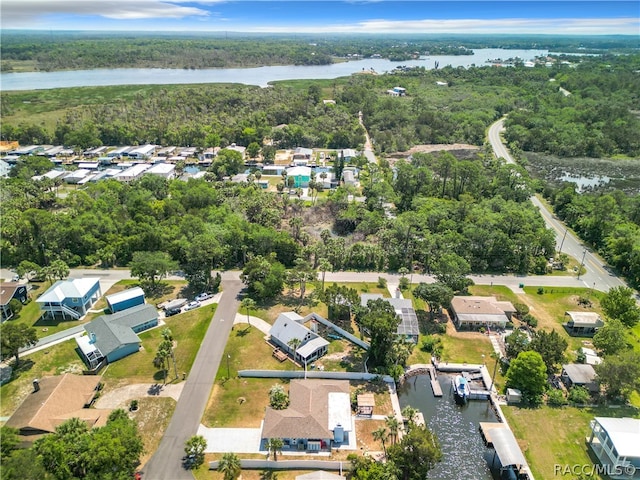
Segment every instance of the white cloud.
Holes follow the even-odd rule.
[[[2,0],[2,23],[5,28],[29,28],[40,22],[45,17],[51,15],[60,15],[99,16],[112,19],[126,20],[135,19],[162,18],[178,19],[193,16],[206,16],[210,13],[207,10],[195,7],[178,5],[188,0],[167,1],[157,0],[102,0],[89,2],[85,0]],[[211,0],[206,0],[197,3],[216,3]]]

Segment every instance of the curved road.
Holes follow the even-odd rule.
[[[586,269],[586,273],[580,276],[581,285],[607,292],[610,288],[627,285],[610,271],[610,267],[598,256],[592,252],[561,221],[556,218],[538,198],[534,196],[530,199],[535,206],[539,208],[541,214],[548,228],[554,230],[559,251],[575,258],[578,262],[582,261]],[[496,157],[503,157],[507,163],[516,163],[501,139],[501,134],[504,130],[504,117],[491,125],[488,131],[488,138]]]

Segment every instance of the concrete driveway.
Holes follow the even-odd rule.
[[[210,428],[200,425],[197,434],[203,436],[207,441],[206,453],[224,453],[228,452],[249,454],[250,453],[267,453],[260,450],[262,428]]]

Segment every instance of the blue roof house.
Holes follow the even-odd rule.
[[[105,297],[109,310],[114,313],[139,305],[145,304],[145,298],[143,289],[139,287],[134,287]]]
[[[148,329],[158,325],[158,311],[153,305],[143,304],[109,315],[103,315],[93,320],[84,326],[87,335],[75,338],[77,343],[90,369],[94,369],[102,363],[111,363],[138,351],[141,341],[137,334]]]
[[[61,280],[56,282],[44,293],[36,300],[43,312],[43,316],[48,316],[52,318],[75,319],[79,319],[86,314],[89,309],[95,304],[102,295],[98,278],[90,277],[85,278]]]

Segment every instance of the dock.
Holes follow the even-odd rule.
[[[428,370],[430,378],[430,382],[433,394],[436,397],[441,397],[444,395],[443,394],[440,383],[437,379],[437,375],[434,367],[433,366],[429,366]]]

